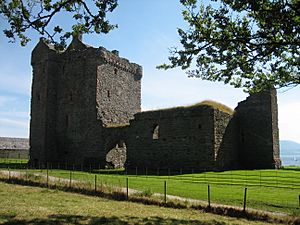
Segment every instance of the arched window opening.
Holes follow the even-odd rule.
[[[156,124],[156,126],[155,124],[152,132],[152,139],[155,140],[159,139],[159,125]]]
[[[110,149],[106,156],[106,160],[107,164],[106,167],[109,168],[116,168],[114,169],[120,168],[124,168],[124,165],[126,161],[126,150],[127,150],[125,142],[122,140],[121,140],[117,142],[112,149]]]

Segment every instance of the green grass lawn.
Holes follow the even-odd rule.
[[[226,217],[202,212],[190,209],[174,209],[155,206],[149,206],[135,203],[115,201],[105,199],[97,197],[93,197],[77,194],[42,188],[24,186],[0,183],[0,199],[1,203],[0,212],[0,224],[58,224],[62,225],[67,224],[118,224],[122,225],[133,224],[188,224],[211,225],[239,224],[243,225],[266,224],[270,223],[257,222],[241,219]]]
[[[148,193],[164,193],[164,181],[167,181],[167,194],[172,195],[207,201],[207,193],[208,185],[210,185],[211,201],[213,203],[233,205],[243,207],[244,190],[247,186],[247,207],[264,210],[284,212],[294,215],[300,216],[299,198],[300,192],[300,169],[293,167],[282,170],[241,170],[221,172],[210,172],[195,174],[188,174],[169,176],[124,175],[110,174],[106,171],[101,170],[97,175],[97,185],[111,185],[121,187],[126,187],[126,177],[129,181],[129,188],[139,190]],[[86,172],[76,171],[71,171],[72,180],[80,180],[89,183],[92,188],[95,180],[95,174]],[[70,178],[70,171],[62,170],[48,170],[49,176],[58,177],[68,179]],[[46,174],[46,170],[27,170],[30,172]]]

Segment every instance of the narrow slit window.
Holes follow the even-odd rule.
[[[65,120],[66,125],[67,129],[69,126],[69,116],[67,114]]]

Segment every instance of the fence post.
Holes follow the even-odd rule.
[[[244,199],[243,210],[245,213],[246,207],[247,193],[247,188],[245,188],[244,193]]]
[[[8,173],[9,177],[8,177],[10,181],[11,177],[10,167],[8,167]]]
[[[49,186],[49,164],[47,163],[46,177],[46,183],[48,189]]]
[[[136,177],[138,173],[138,167],[136,167],[136,172],[135,170],[136,173]]]
[[[211,203],[210,192],[210,185],[208,185],[208,207],[210,208],[211,207]]]
[[[127,176],[126,179],[126,199],[129,200],[129,180]]]
[[[27,164],[26,168],[26,172],[25,174],[26,176],[25,175],[26,183],[28,183],[28,164]]]
[[[276,187],[278,187],[278,170],[276,170]]]
[[[261,186],[261,170],[260,172],[260,188]]]
[[[95,177],[94,182],[95,180],[94,184],[95,194],[97,191],[97,174],[95,174]]]
[[[164,181],[164,202],[166,205],[167,201],[167,183],[168,182]]]
[[[69,182],[69,186],[71,189],[72,181],[72,171],[70,169]]]

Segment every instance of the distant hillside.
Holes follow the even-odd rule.
[[[286,156],[299,156],[300,154],[300,144],[296,142],[293,141],[283,140],[281,141],[280,142],[280,151],[282,152],[280,152],[283,157],[283,155]]]

